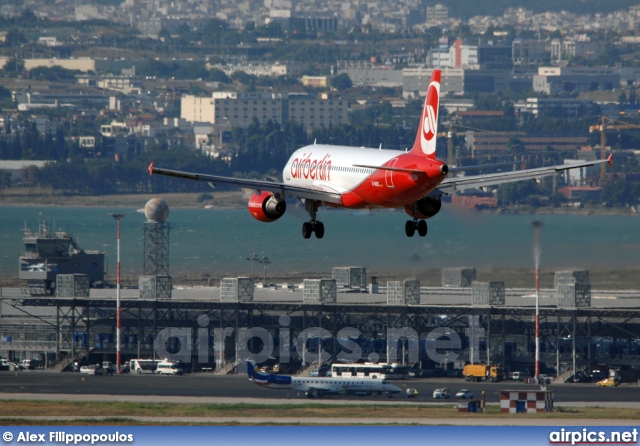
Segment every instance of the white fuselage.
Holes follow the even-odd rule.
[[[401,389],[385,380],[373,379],[363,379],[322,377],[291,377],[291,382],[287,384],[268,383],[260,383],[259,380],[253,380],[258,384],[273,389],[289,389],[304,392],[334,394],[347,393],[351,394],[386,393],[396,393],[401,392]]]
[[[283,169],[283,182],[293,185],[313,188],[319,190],[341,193],[352,191],[368,177],[376,171],[370,168],[354,167],[356,165],[381,166],[405,152],[394,150],[385,150],[369,148],[358,148],[346,146],[339,146],[316,144],[301,148],[294,152]]]

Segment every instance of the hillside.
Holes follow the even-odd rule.
[[[532,2],[524,0],[487,0],[480,2],[470,2],[467,0],[441,0],[436,3],[443,4],[449,8],[449,16],[459,18],[466,19],[478,15],[482,15],[501,16],[507,8],[523,8],[534,11],[534,13],[566,11],[580,15],[599,13],[605,14],[617,10],[626,10],[631,6],[639,3],[635,0],[612,0],[608,2],[602,2],[594,0],[567,0],[560,2],[549,0],[541,0],[536,2]]]

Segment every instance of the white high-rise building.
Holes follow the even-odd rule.
[[[448,7],[441,4],[435,4],[437,5],[427,7],[426,20],[427,26],[436,26],[445,22],[448,20]]]

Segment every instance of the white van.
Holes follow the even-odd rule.
[[[152,374],[156,372],[159,361],[152,359],[131,359],[129,362],[129,369],[130,373],[143,374]]]
[[[177,362],[169,361],[162,361],[158,363],[155,373],[158,374],[181,375],[185,372]]]
[[[35,360],[27,359],[23,359],[20,364],[23,369],[27,369],[31,370],[35,369],[37,365],[37,361]]]

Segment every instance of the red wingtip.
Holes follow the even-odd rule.
[[[153,171],[154,161],[152,161],[149,166],[148,169],[151,177],[152,174],[153,176]]]
[[[611,168],[612,166],[612,155],[611,153],[607,159],[607,162]]]

